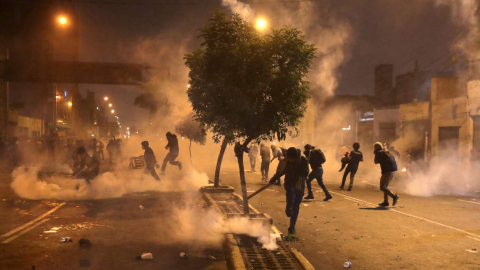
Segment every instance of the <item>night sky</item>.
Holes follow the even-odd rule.
[[[304,2],[308,2],[312,10],[307,24],[302,16],[288,21],[295,27],[311,29],[321,25],[334,33],[339,22],[349,27],[348,41],[343,49],[346,57],[339,67],[337,72],[338,86],[334,92],[341,94],[373,94],[373,73],[375,65],[383,63],[393,63],[395,74],[401,74],[413,70],[417,59],[420,70],[453,71],[454,68],[450,61],[450,44],[465,28],[455,21],[450,7],[427,0],[372,0],[368,1],[350,0],[287,1],[273,0],[248,1],[257,16],[263,16],[272,27],[278,28],[283,26],[284,21],[278,10],[288,10],[297,11]],[[187,79],[182,57],[184,53],[189,52],[200,43],[198,29],[209,19],[212,10],[217,9],[229,12],[227,8],[221,6],[221,0],[171,1],[102,1],[74,1],[80,22],[80,61],[109,62],[126,62],[147,64],[163,67],[168,66],[174,76]],[[133,98],[141,92],[136,86],[82,85],[80,89],[82,93],[87,90],[95,90],[99,98],[105,95],[110,96],[124,125],[131,125],[137,117],[142,117],[146,115],[144,111],[133,106]],[[318,39],[328,41],[329,37],[314,37]],[[312,88],[317,86],[312,81]],[[301,26],[296,25],[297,20]]]

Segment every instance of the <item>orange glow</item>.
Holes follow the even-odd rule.
[[[105,96],[104,99],[106,101],[110,100],[109,99],[108,96]]]
[[[67,18],[65,16],[62,16],[58,17],[58,23],[62,25],[66,25],[68,22]]]
[[[404,168],[403,167],[402,172],[406,172],[406,170],[408,169]]]
[[[111,110],[111,113],[114,113],[115,111],[116,110]]]
[[[107,105],[110,107],[114,106],[110,103]]]
[[[71,106],[74,104],[72,102],[68,102],[68,106],[72,107]]]
[[[264,19],[260,18],[256,21],[256,25],[257,29],[264,29],[266,26],[266,21]]]
[[[56,99],[60,99],[61,97],[62,96],[56,95]]]

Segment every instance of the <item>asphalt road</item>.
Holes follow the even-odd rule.
[[[378,208],[377,205],[383,201],[383,195],[378,188],[378,179],[370,179],[357,177],[354,189],[350,192],[338,188],[342,174],[325,174],[326,185],[334,197],[330,202],[323,202],[324,194],[314,181],[315,199],[302,203],[296,229],[301,241],[291,245],[304,254],[316,269],[343,269],[343,262],[352,261],[352,269],[480,269],[480,254],[474,250],[480,251],[480,198],[473,196],[464,197],[453,196],[415,197],[399,193],[401,197],[396,207]],[[290,221],[284,214],[285,196],[283,186],[272,186],[249,201],[259,211],[270,214],[274,218],[274,223],[285,235]],[[238,167],[223,167],[221,175],[222,183],[233,186],[238,194],[240,194]],[[249,194],[264,185],[259,173],[246,172],[248,190]],[[401,180],[393,180],[391,186],[393,191],[401,185]]]
[[[196,242],[193,233],[193,239],[181,239],[183,228],[176,223],[176,213],[171,209],[184,207],[186,201],[198,201],[198,212],[204,211],[204,203],[197,193],[170,193],[148,192],[125,195],[121,198],[70,202],[39,200],[24,200],[16,196],[10,188],[10,176],[3,173],[0,177],[0,246],[0,269],[36,269],[179,269],[226,269],[225,259],[220,243],[206,245],[201,242]],[[153,253],[153,260],[136,261],[136,256],[146,252]],[[81,248],[78,243],[79,238],[88,238],[92,244],[90,248]],[[60,244],[60,238],[66,236],[71,237],[73,242]],[[179,256],[180,252],[186,252],[188,259],[183,259]]]

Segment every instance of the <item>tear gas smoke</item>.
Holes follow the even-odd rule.
[[[254,12],[252,8],[249,5],[236,0],[222,0],[222,5],[229,8],[234,14],[237,13],[245,20],[249,22],[251,22],[254,18]]]

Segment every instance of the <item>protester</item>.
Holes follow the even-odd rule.
[[[104,150],[105,146],[103,142],[99,140],[96,145],[96,149],[99,159],[104,160]]]
[[[392,197],[393,201],[393,206],[395,206],[399,198],[399,196],[392,193],[388,188],[388,186],[394,175],[394,172],[397,171],[397,165],[394,156],[389,153],[389,152],[384,150],[381,143],[378,142],[374,144],[375,164],[380,164],[381,170],[382,175],[380,179],[380,189],[384,194],[384,202],[379,204],[381,206],[389,206],[388,197]]]
[[[167,163],[170,163],[171,165],[175,165],[179,167],[179,170],[182,170],[182,163],[178,161],[175,161],[179,154],[179,149],[178,140],[176,135],[169,132],[168,133],[167,131],[166,136],[168,143],[165,148],[169,150],[169,152],[164,159],[163,162],[161,170],[161,174],[165,174],[165,171]]]
[[[274,157],[271,161],[272,163],[274,159],[278,159],[279,163],[278,163],[276,172],[283,171],[286,165],[286,161],[284,161],[284,160],[286,156],[287,149],[279,147],[274,147],[276,146],[272,145],[272,152],[274,153]],[[281,185],[281,177],[279,177],[277,183],[276,181],[275,185]]]
[[[117,148],[114,137],[113,139],[110,139],[106,147],[107,152],[108,150],[109,156],[109,160],[110,164],[113,164],[114,159],[116,155]]]
[[[308,177],[307,181],[308,195],[304,199],[314,199],[311,183],[315,178],[319,185],[325,193],[326,197],[323,201],[329,201],[332,197],[328,190],[323,181],[323,169],[322,164],[326,162],[325,154],[319,149],[315,149],[315,147],[308,144],[304,146],[305,152],[304,151],[305,156],[308,160],[312,170]]]
[[[261,165],[262,182],[263,181],[267,181],[268,179],[268,174],[269,170],[270,160],[271,155],[270,154],[270,150],[266,145],[262,143],[260,146],[260,155],[262,160]]]
[[[353,187],[354,179],[356,173],[360,162],[363,162],[363,156],[362,152],[359,151],[360,145],[357,141],[353,145],[353,151],[349,154],[347,158],[348,164],[344,173],[342,181],[340,188],[343,189],[347,178],[348,174],[350,174],[350,183],[347,191],[351,191]]]
[[[299,208],[303,198],[305,189],[305,181],[309,171],[307,159],[300,154],[300,150],[292,147],[287,150],[285,159],[286,165],[283,170],[278,172],[270,179],[269,183],[272,184],[276,182],[281,176],[285,175],[284,187],[286,192],[286,208],[285,212],[288,218],[290,216],[290,225],[288,229],[289,235],[287,238],[292,238],[296,233],[295,227],[299,212]]]
[[[145,165],[146,163],[145,173],[150,173],[153,177],[155,180],[160,181],[160,179],[157,173],[156,172],[155,167],[158,167],[157,161],[155,155],[153,151],[149,146],[149,142],[144,140],[141,144],[143,149],[145,150],[144,155]]]
[[[258,154],[258,148],[256,144],[253,144],[248,154],[250,160],[251,170],[253,172],[255,172],[256,161]]]
[[[97,176],[98,176],[100,169],[100,162],[98,159],[97,155],[95,153],[91,156],[87,153],[86,149],[83,146],[79,148],[78,147],[77,154],[80,159],[80,165],[78,169],[79,170],[74,173],[77,175],[76,179],[82,179],[86,180],[87,184],[90,185],[92,180]],[[78,185],[77,188],[78,190]]]

